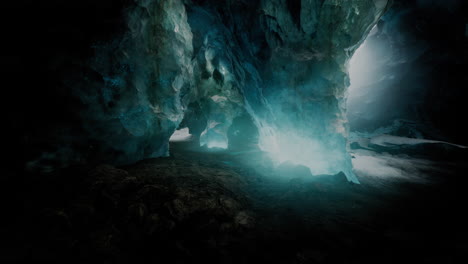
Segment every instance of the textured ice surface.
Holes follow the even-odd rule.
[[[358,182],[353,175],[351,161],[346,148],[348,128],[345,113],[346,90],[348,83],[346,64],[350,57],[383,12],[382,2],[367,1],[347,2],[326,1],[321,5],[313,1],[308,2],[302,1],[300,21],[308,23],[298,28],[289,14],[286,6],[282,6],[278,1],[270,1],[262,8],[268,16],[264,19],[267,24],[266,37],[268,44],[272,49],[269,59],[262,69],[262,78],[264,82],[263,92],[272,118],[257,118],[260,131],[259,144],[262,149],[270,153],[273,159],[279,162],[289,161],[308,166],[313,174],[335,174],[341,171],[345,173],[350,181]]]
[[[109,43],[96,43],[95,58],[87,65],[101,82],[73,82],[73,92],[84,106],[80,119],[84,128],[83,141],[95,142],[92,153],[99,153],[98,158],[116,164],[130,163],[140,159],[168,155],[168,140],[181,122],[207,147],[225,148],[229,146],[229,131],[242,130],[232,127],[236,118],[248,115],[258,129],[259,147],[268,153],[278,166],[285,161],[306,165],[313,174],[336,174],[344,171],[350,181],[358,182],[352,172],[352,165],[347,149],[348,127],[345,114],[346,89],[348,84],[347,62],[388,6],[386,0],[339,1],[333,0],[274,0],[240,1],[227,0],[185,1],[136,0],[126,11],[128,31]]]
[[[193,67],[191,61],[193,52],[192,35],[183,3],[178,0],[171,1],[138,1],[128,12],[128,33],[111,43],[96,45],[96,55],[91,64],[92,69],[101,75],[105,81],[103,85],[76,87],[75,92],[87,107],[81,114],[85,128],[92,140],[99,142],[99,150],[105,153],[101,156],[110,158],[113,163],[121,164],[133,162],[144,158],[168,155],[168,140],[182,120],[188,101],[187,95],[190,91]],[[119,153],[114,157],[108,153]]]

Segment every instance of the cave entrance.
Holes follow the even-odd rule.
[[[184,128],[183,128],[176,130],[175,131],[170,138],[169,141],[172,142],[190,141],[192,139],[192,135],[189,133],[189,129],[190,128],[186,127]]]
[[[357,49],[348,63],[348,70],[350,81],[350,85],[347,90],[347,100],[346,104],[347,110],[347,117],[351,131],[373,131],[379,127],[382,127],[387,121],[391,119],[391,114],[395,112],[390,106],[394,96],[394,91],[391,86],[395,77],[389,67],[392,57],[391,43],[386,39],[386,35],[380,33],[377,24],[371,31],[358,49]]]
[[[372,46],[369,40],[377,31],[377,27],[374,27],[361,45],[355,52],[349,61],[348,70],[350,81],[350,86],[348,87],[347,110],[348,120],[351,122],[363,115],[365,110],[363,106],[369,102],[369,97],[366,96],[370,93],[368,89],[374,78],[371,76],[375,76],[375,57],[372,51]]]

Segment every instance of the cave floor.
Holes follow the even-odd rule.
[[[4,195],[8,194],[8,205],[3,208],[8,216],[1,230],[8,243],[1,253],[1,258],[7,261],[38,261],[80,263],[98,262],[115,263],[151,261],[161,263],[389,263],[412,261],[416,263],[457,263],[468,256],[466,205],[463,198],[466,191],[466,151],[446,147],[439,145],[420,148],[381,148],[361,143],[353,148],[353,160],[361,185],[349,184],[343,174],[312,176],[305,167],[288,164],[275,168],[264,153],[254,149],[238,151],[200,149],[193,146],[193,142],[172,142],[170,157],[145,160],[135,164],[117,168],[108,165],[90,166],[78,166],[47,175],[30,175],[2,184]]]

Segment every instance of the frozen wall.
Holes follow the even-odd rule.
[[[348,127],[345,115],[346,89],[348,85],[347,62],[389,5],[386,0],[339,1],[335,0],[293,0],[225,1],[139,0],[126,3],[121,9],[123,30],[104,41],[91,41],[93,55],[81,63],[82,71],[69,70],[73,75],[63,77],[63,86],[81,106],[72,109],[79,132],[70,132],[66,138],[58,132],[56,151],[42,152],[42,159],[53,159],[58,156],[68,161],[85,160],[106,161],[118,164],[130,163],[143,158],[167,155],[167,145],[169,138],[181,123],[200,136],[200,143],[209,147],[227,147],[229,132],[235,119],[247,115],[258,128],[260,148],[270,154],[277,163],[288,160],[308,166],[313,174],[333,174],[344,171],[350,181],[358,182],[352,173],[350,159],[346,149]],[[36,166],[38,158],[28,164]]]
[[[188,8],[189,22],[194,33],[194,48],[196,52],[195,75],[197,96],[193,97],[207,117],[207,127],[201,134],[201,144],[216,147],[224,147],[228,145],[226,133],[234,118],[245,111],[250,114],[259,130],[259,145],[278,164],[285,161],[290,161],[308,166],[313,174],[332,174],[344,171],[351,181],[357,182],[352,173],[350,159],[346,149],[347,126],[344,114],[345,91],[347,84],[346,62],[387,6],[387,1],[290,1],[230,2],[226,5],[205,0],[201,5]],[[258,11],[245,14],[245,9]]]

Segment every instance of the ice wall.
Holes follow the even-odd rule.
[[[387,1],[270,1],[228,1],[222,5],[210,0],[189,8],[189,23],[194,33],[194,49],[199,52],[196,56],[195,74],[197,95],[193,99],[199,102],[208,118],[207,128],[201,133],[201,145],[220,147],[228,145],[226,132],[233,119],[245,110],[251,115],[259,130],[259,147],[266,151],[277,164],[288,161],[308,166],[313,174],[333,174],[344,171],[350,181],[358,182],[353,175],[350,159],[346,149],[347,128],[344,105],[346,88],[348,84],[346,64],[351,55],[382,14],[387,6]]]
[[[187,21],[186,11],[182,1],[172,0],[170,1],[138,1],[128,12],[128,31],[123,38],[108,44],[96,45],[97,55],[91,63],[92,68],[103,76],[104,84],[91,90],[86,87],[74,90],[89,107],[81,113],[86,125],[87,130],[100,145],[108,146],[113,151],[119,152],[115,162],[124,163],[136,161],[143,158],[168,155],[168,142],[169,138],[182,120],[187,105],[193,74],[193,68],[191,62],[193,50],[192,45],[192,33]]]
[[[308,166],[313,174],[333,174],[344,171],[350,181],[357,182],[353,174],[346,146],[348,128],[345,113],[346,88],[348,84],[347,61],[389,5],[386,0],[343,1],[339,0],[222,0],[137,0],[124,9],[126,30],[111,41],[97,42],[93,45],[95,54],[85,65],[92,72],[67,81],[67,88],[85,106],[79,110],[78,121],[83,130],[78,143],[93,142],[93,159],[104,160],[118,164],[130,163],[143,158],[166,155],[169,138],[182,121],[190,130],[200,134],[200,143],[209,147],[228,147],[228,131],[237,117],[249,114],[258,129],[260,148],[269,153],[278,164],[286,160]]]
[[[260,144],[261,148],[271,153],[273,158],[279,162],[287,160],[308,166],[313,174],[333,174],[344,171],[350,181],[357,182],[353,174],[350,159],[346,149],[346,139],[348,131],[345,114],[345,91],[348,85],[347,71],[345,66],[349,58],[384,10],[387,1],[325,1],[321,3],[312,1],[302,1],[296,18],[288,5],[284,5],[282,10],[277,7],[281,5],[279,0],[277,3],[266,5],[267,39],[273,51],[267,67],[263,70],[265,83],[265,95],[274,115],[273,125],[266,124],[267,129],[261,129]],[[291,16],[285,15],[289,7]]]

